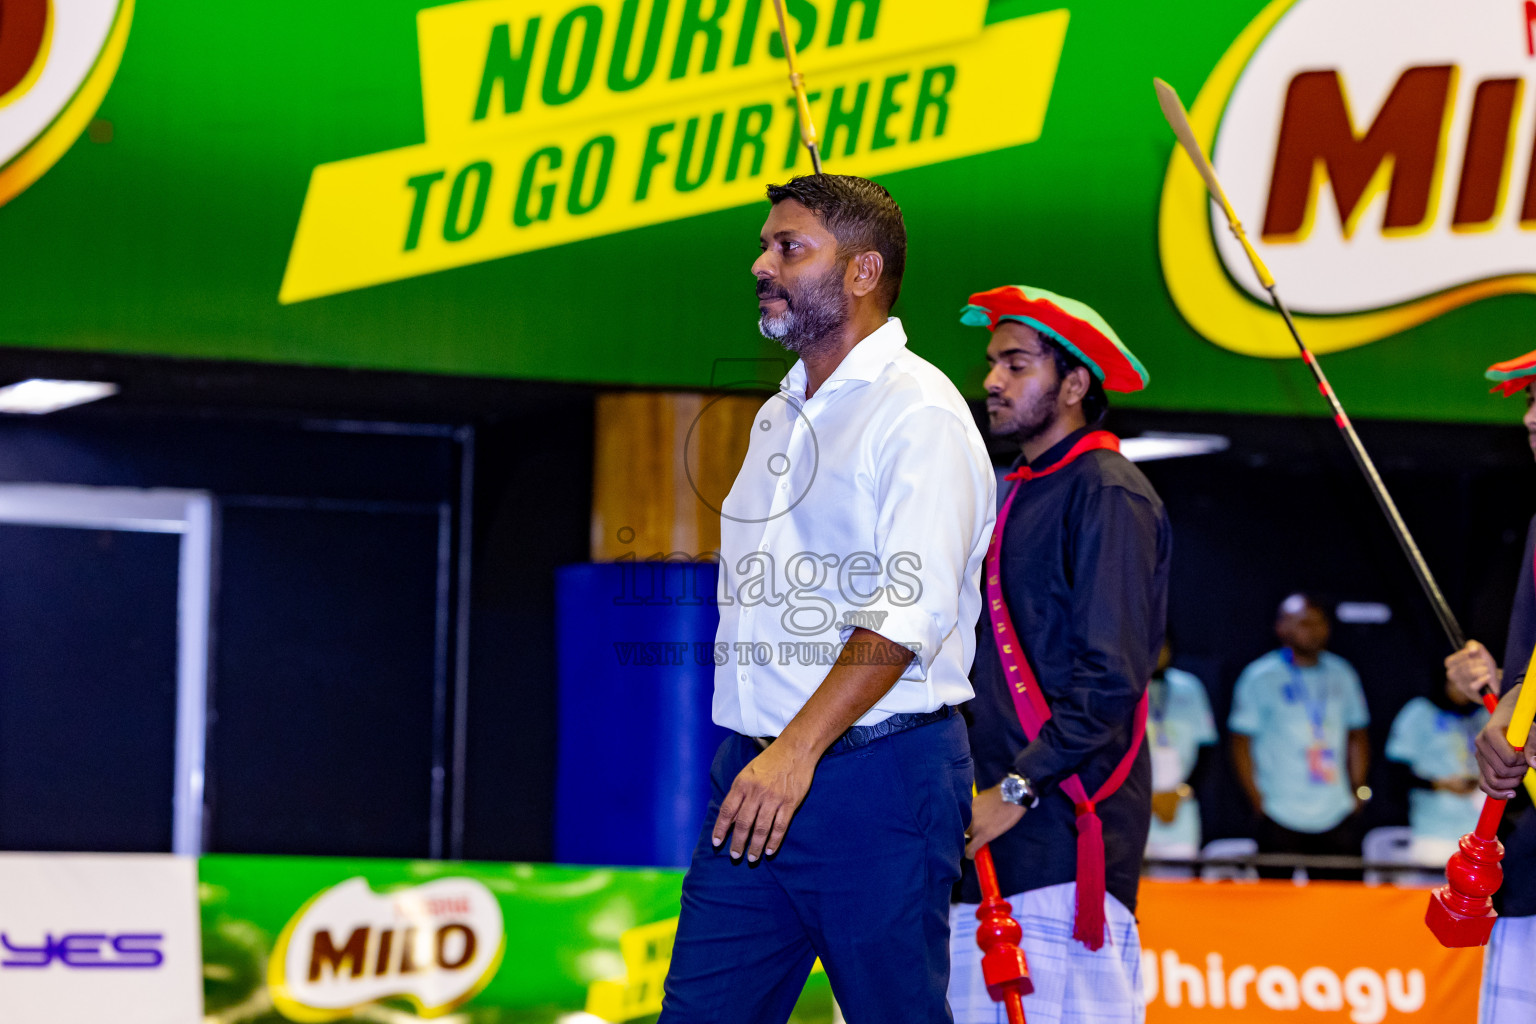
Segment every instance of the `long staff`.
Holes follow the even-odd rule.
[[[1448,947],[1482,946],[1488,942],[1496,915],[1492,909],[1491,897],[1502,884],[1503,872],[1499,864],[1505,852],[1496,834],[1507,802],[1490,796],[1486,799],[1475,831],[1460,839],[1458,852],[1451,857],[1446,868],[1447,884],[1432,891],[1425,922],[1441,944]],[[1528,740],[1536,710],[1536,652],[1534,650],[1505,738],[1515,749],[1522,749]]]
[[[801,138],[809,153],[814,173],[819,175],[823,172],[817,134],[812,118],[803,78],[797,69],[794,47],[789,38],[782,0],[772,0],[777,19],[779,34],[789,73],[789,80],[796,99]]]
[[[1354,460],[1367,482],[1454,650],[1460,651],[1466,644],[1465,635],[1379,474],[1318,361],[1301,337],[1290,312],[1278,293],[1275,280],[1251,243],[1189,123],[1187,113],[1175,91],[1163,80],[1154,78],[1154,85],[1163,114],[1206,185],[1209,193],[1222,208],[1231,230],[1243,249],[1258,278],[1289,331],[1320,392],[1329,403],[1336,423]],[[1484,688],[1482,700],[1491,713],[1498,701],[1490,689]]]

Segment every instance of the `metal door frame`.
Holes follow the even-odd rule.
[[[172,839],[172,853],[195,857],[202,852],[208,681],[214,572],[215,506],[211,494],[202,491],[43,484],[0,484],[0,524],[171,534],[179,534],[177,636],[177,698]]]

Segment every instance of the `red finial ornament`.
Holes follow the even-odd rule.
[[[1487,945],[1496,916],[1489,899],[1502,885],[1503,873],[1500,863],[1505,851],[1497,838],[1497,831],[1505,809],[1505,801],[1490,796],[1486,799],[1475,831],[1461,838],[1458,851],[1447,863],[1447,884],[1433,891],[1426,916],[1426,924],[1441,944],[1448,947],[1469,947]],[[1521,751],[1527,743],[1536,714],[1536,652],[1534,650],[1505,734],[1510,746]],[[1525,781],[1531,782],[1529,770]]]
[[[1502,885],[1503,873],[1500,863],[1505,851],[1496,836],[1506,801],[1487,798],[1475,831],[1461,838],[1458,851],[1446,864],[1447,884],[1433,891],[1425,922],[1439,942],[1446,947],[1469,947],[1487,945],[1496,916],[1490,898]]]
[[[981,923],[976,932],[977,943],[983,952],[982,969],[988,993],[994,1001],[1004,1003],[1010,1024],[1026,1024],[1022,998],[1034,991],[1024,952],[1020,946],[1022,929],[1012,916],[1010,904],[1002,897],[989,847],[984,845],[976,853],[975,864],[983,899],[975,914]]]

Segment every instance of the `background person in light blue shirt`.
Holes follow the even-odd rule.
[[[1190,673],[1169,666],[1172,651],[1166,642],[1161,651],[1158,670],[1149,682],[1146,742],[1152,754],[1153,816],[1146,849],[1148,857],[1169,859],[1192,858],[1198,854],[1202,837],[1199,804],[1189,784],[1202,748],[1217,743],[1217,734],[1207,694],[1201,681]]]
[[[1321,608],[1305,594],[1293,594],[1281,603],[1275,629],[1283,646],[1249,664],[1238,679],[1228,725],[1233,734],[1233,757],[1241,785],[1261,817],[1258,839],[1261,852],[1312,855],[1360,855],[1357,812],[1369,794],[1364,786],[1369,764],[1368,711],[1356,671],[1342,658],[1326,650],[1330,623]],[[1337,877],[1336,873],[1312,871],[1313,877]],[[1289,870],[1275,870],[1271,875],[1287,877]]]
[[[1385,751],[1387,758],[1408,765],[1421,784],[1410,792],[1409,822],[1413,832],[1413,853],[1416,860],[1439,868],[1455,850],[1460,837],[1474,830],[1482,805],[1475,751],[1475,737],[1490,717],[1484,709],[1448,680],[1443,694],[1436,699],[1416,697],[1403,707],[1393,723]]]

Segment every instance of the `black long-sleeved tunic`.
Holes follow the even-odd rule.
[[[1026,740],[1003,675],[985,599],[973,675],[976,698],[966,706],[978,789],[994,786],[1010,771],[1029,779],[1042,799],[1017,825],[991,844],[1002,890],[1006,896],[1075,880],[1077,835],[1073,805],[1058,783],[1077,772],[1091,797],[1130,749],[1136,707],[1151,677],[1164,636],[1171,537],[1164,506],[1145,475],[1116,451],[1089,450],[1055,472],[1023,483],[1008,515],[1001,554],[1002,588],[1015,627],[1053,715],[1032,743]],[[1144,744],[1123,787],[1098,806],[1106,841],[1106,889],[1134,912],[1141,861],[1150,823],[1151,774],[1149,754]],[[1037,473],[1059,462],[1086,432],[1078,430],[1029,465]],[[979,902],[980,894],[969,860],[959,893],[963,902]]]
[[[1524,787],[1519,787],[1516,796],[1508,805],[1501,834],[1506,850],[1504,864],[1504,883],[1495,897],[1495,907],[1502,916],[1521,917],[1536,915],[1536,812]],[[1536,573],[1532,570],[1536,559],[1536,518],[1532,518],[1529,529],[1511,614],[1503,667],[1503,686],[1505,690],[1523,681],[1536,639]]]

